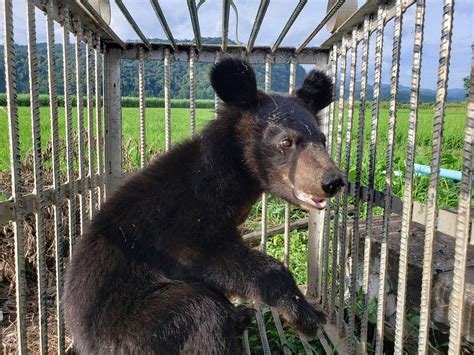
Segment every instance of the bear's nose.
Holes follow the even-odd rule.
[[[321,185],[324,192],[328,194],[330,196],[332,196],[338,192],[345,184],[343,179],[341,175],[340,174],[332,173],[324,174]]]

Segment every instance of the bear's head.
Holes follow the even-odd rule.
[[[273,193],[289,202],[305,208],[323,209],[327,203],[327,198],[334,196],[344,185],[342,173],[327,153],[325,145],[326,139],[320,128],[318,112],[332,102],[332,83],[326,75],[318,71],[312,70],[305,79],[302,86],[292,95],[263,92],[257,89],[255,73],[248,62],[232,57],[226,57],[214,66],[210,75],[211,83],[217,94],[225,104],[220,116],[231,117],[235,122],[235,128],[241,145],[245,163],[265,191]]]

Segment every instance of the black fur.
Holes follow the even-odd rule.
[[[216,65],[212,69],[210,75],[211,83],[217,94],[225,103],[234,105],[243,108],[248,108],[255,103],[257,91],[257,87],[255,75],[249,63],[232,57],[225,57]]]
[[[264,190],[274,192],[292,202],[299,203],[291,194],[288,180],[316,196],[318,192],[318,179],[292,180],[294,175],[317,176],[317,172],[335,169],[322,144],[324,139],[311,115],[299,105],[296,97],[272,96],[256,91],[251,95],[255,77],[245,62],[225,60],[214,68],[211,75],[212,82],[220,96],[231,104],[196,138],[175,147],[168,153],[161,156],[128,180],[107,200],[77,243],[66,276],[64,303],[66,322],[78,351],[83,354],[159,353],[164,354],[184,353],[217,354],[235,353],[238,349],[237,337],[248,324],[254,310],[232,306],[228,298],[237,297],[276,307],[291,327],[308,336],[314,336],[319,324],[325,323],[325,317],[305,300],[288,269],[276,259],[244,246],[238,227],[246,218],[253,204]],[[279,143],[282,134],[299,137],[293,151],[282,152]],[[230,85],[228,93],[220,75],[242,85]],[[302,156],[312,163],[299,165],[298,159]],[[246,112],[235,108],[235,103],[246,106]],[[275,169],[280,169],[287,177],[283,179]],[[248,88],[245,94],[239,87]]]
[[[297,94],[307,106],[313,114],[315,114],[331,103],[333,99],[332,89],[333,85],[329,77],[321,71],[316,70],[312,70],[306,77],[301,87],[297,90]]]

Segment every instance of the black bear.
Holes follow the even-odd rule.
[[[301,334],[314,337],[319,325],[325,323],[325,316],[306,301],[288,269],[274,258],[247,247],[239,234],[239,227],[262,192],[267,191],[305,208],[324,208],[328,198],[334,195],[344,184],[341,172],[326,153],[324,136],[319,127],[318,112],[332,101],[331,81],[321,72],[313,71],[306,77],[302,86],[293,96],[258,91],[254,72],[248,63],[229,56],[214,66],[210,76],[211,84],[224,103],[216,119],[198,136],[175,147],[169,152],[159,157],[127,181],[110,197],[77,243],[67,273],[64,302],[66,322],[74,341],[76,350],[82,354],[107,353],[149,353],[172,354],[176,353],[225,354],[238,352],[238,337],[250,318],[251,310],[242,306],[236,307],[228,300],[233,296],[276,307],[288,324]]]

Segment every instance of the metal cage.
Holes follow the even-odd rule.
[[[4,53],[10,157],[11,197],[0,203],[0,223],[12,229],[14,235],[16,302],[13,306],[17,340],[15,347],[2,350],[23,353],[28,351],[28,325],[26,317],[26,298],[29,288],[25,279],[25,218],[33,215],[37,261],[37,308],[34,321],[39,329],[39,351],[64,353],[66,346],[61,300],[65,259],[74,252],[74,243],[96,211],[122,178],[121,60],[138,60],[140,149],[140,166],[147,165],[145,116],[144,63],[148,60],[163,61],[165,120],[165,150],[172,146],[170,76],[172,62],[184,62],[189,65],[190,99],[189,120],[191,135],[196,133],[195,80],[196,64],[200,62],[214,63],[222,53],[229,53],[265,66],[265,90],[270,90],[272,64],[290,64],[290,92],[295,90],[297,64],[312,64],[330,74],[334,82],[334,102],[325,110],[324,131],[328,138],[328,150],[350,181],[325,211],[311,211],[308,220],[291,223],[289,204],[285,205],[285,224],[279,229],[284,235],[284,261],[287,266],[291,257],[289,248],[290,229],[307,225],[309,232],[306,294],[328,313],[330,321],[318,334],[326,353],[384,353],[389,245],[393,237],[390,228],[394,222],[402,225],[395,237],[399,247],[394,344],[394,353],[401,354],[405,351],[407,282],[410,236],[414,224],[423,225],[424,238],[417,352],[423,354],[428,353],[433,287],[433,247],[438,234],[443,233],[455,242],[452,290],[449,294],[449,354],[459,354],[467,326],[473,328],[472,314],[466,311],[468,255],[474,244],[472,224],[472,189],[474,114],[474,56],[471,64],[471,80],[464,137],[464,156],[458,208],[451,210],[440,209],[437,204],[440,175],[442,141],[451,49],[454,0],[444,0],[429,185],[426,203],[415,201],[413,196],[414,170],[426,0],[369,0],[354,13],[318,47],[306,46],[346,1],[337,0],[322,21],[297,48],[283,48],[279,46],[308,1],[299,0],[273,46],[269,47],[256,46],[255,42],[270,1],[261,0],[247,45],[231,45],[228,40],[230,0],[222,0],[222,45],[202,44],[196,1],[188,0],[189,13],[195,37],[193,43],[176,43],[158,0],[150,1],[168,39],[168,43],[150,43],[121,0],[115,2],[142,41],[123,43],[87,0],[27,0],[28,58],[34,177],[34,191],[26,192],[22,189],[19,123],[16,100],[15,44],[12,0],[3,0]],[[404,195],[400,198],[392,194],[403,18],[406,10],[413,6],[415,10],[414,37]],[[45,186],[42,156],[39,98],[38,62],[35,17],[35,6],[45,12],[47,24],[47,70],[49,82],[52,186]],[[391,71],[389,117],[384,188],[378,191],[375,185],[382,63],[384,31],[387,23],[392,20],[394,24]],[[45,239],[44,224],[46,207],[54,224],[54,292],[46,282]],[[374,253],[379,261],[376,321],[369,332],[369,291]],[[260,249],[265,252],[266,240],[275,232],[267,227],[267,194],[262,195],[261,229],[244,237],[250,240],[260,239]],[[64,92],[58,93],[55,54],[54,23],[62,27],[62,67]],[[65,150],[61,151],[58,118],[58,94],[64,94],[65,130]],[[271,353],[262,313],[259,308],[256,313],[263,353]],[[281,342],[281,352],[290,353],[279,316],[272,308],[272,314]],[[368,70],[374,70],[373,100],[367,98]],[[366,109],[370,110],[370,141],[364,146]],[[369,153],[367,183],[363,184],[363,149]],[[76,110],[74,118],[71,77],[74,72],[76,76]],[[75,69],[68,60],[71,34],[74,43]],[[375,36],[374,68],[369,68],[370,43]],[[56,327],[52,344],[48,316],[51,312]],[[251,353],[247,336],[244,332],[242,350]],[[312,353],[307,340],[300,338],[306,353]],[[51,291],[54,295],[54,311],[48,311]],[[381,218],[374,217],[375,208],[382,208]],[[360,100],[356,101],[356,86],[360,86]],[[375,347],[371,349],[369,336],[375,337]],[[355,174],[350,174],[350,167],[355,158]],[[366,217],[361,217],[362,205],[367,210]],[[375,238],[378,250],[374,251]]]

